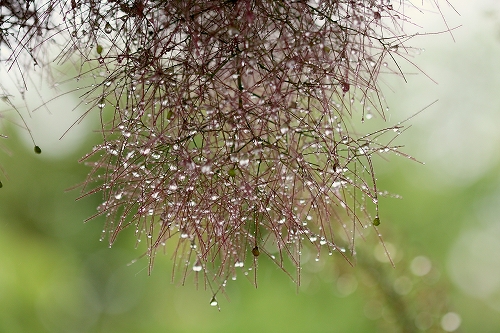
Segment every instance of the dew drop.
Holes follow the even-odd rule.
[[[380,224],[380,220],[378,216],[376,216],[373,221],[373,225],[375,226],[379,226]]]
[[[40,147],[36,145],[34,147],[34,152],[37,154],[41,154],[41,152],[42,152]]]
[[[210,306],[217,306],[218,304],[218,303],[216,299],[214,295],[210,301]]]
[[[0,188],[4,187],[3,186],[2,182],[0,180]]]
[[[103,98],[102,97],[97,105],[100,109],[103,109],[105,106],[105,99]]]
[[[96,50],[99,55],[103,52],[103,48],[102,46],[98,44],[96,47]]]
[[[258,246],[255,246],[252,250],[252,254],[256,257],[257,257],[261,254],[260,253]]]
[[[192,266],[193,271],[198,272],[202,270],[202,266],[200,260],[197,260],[195,264],[193,266],[193,268]]]
[[[107,22],[104,29],[105,33],[109,34],[111,33],[113,29],[109,22]]]

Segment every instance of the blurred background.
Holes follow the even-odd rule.
[[[3,67],[0,73],[2,85],[9,88],[10,98],[24,117],[43,152],[36,156],[29,134],[13,123],[22,123],[9,104],[0,101],[0,133],[10,138],[0,138],[0,278],[0,332],[291,332],[500,332],[500,138],[500,4],[495,0],[467,1],[450,0],[458,14],[442,0],[441,8],[450,28],[462,25],[449,33],[416,36],[409,44],[419,48],[409,60],[416,63],[421,72],[404,60],[398,61],[405,71],[408,83],[392,75],[381,76],[383,92],[390,108],[387,112],[389,126],[420,111],[433,102],[438,101],[408,121],[409,128],[395,142],[405,146],[403,151],[426,164],[421,164],[399,156],[375,160],[379,189],[389,193],[380,203],[382,224],[380,230],[397,267],[392,268],[374,234],[364,242],[358,242],[358,264],[353,268],[336,256],[322,258],[317,262],[305,252],[301,285],[298,289],[283,272],[263,258],[259,259],[258,288],[243,274],[227,284],[227,295],[218,295],[219,308],[210,306],[212,292],[206,290],[201,276],[189,272],[184,287],[181,280],[172,281],[170,254],[157,256],[152,274],[148,275],[146,257],[128,266],[144,252],[135,248],[134,230],[123,232],[111,249],[100,239],[105,219],[99,217],[84,224],[84,220],[95,213],[100,200],[99,194],[74,201],[81,193],[77,190],[67,190],[84,181],[89,168],[77,162],[99,141],[97,113],[93,113],[71,128],[86,108],[79,104],[79,91],[66,94],[61,85],[54,91],[34,76],[24,102],[16,92],[15,83]],[[407,15],[431,33],[448,29],[430,0],[422,13],[408,7]],[[384,124],[375,117],[360,125],[380,128]],[[37,108],[44,101],[47,107]]]

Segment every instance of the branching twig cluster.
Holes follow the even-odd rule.
[[[132,0],[126,1],[2,1],[0,42],[10,53],[3,61],[25,72],[22,53],[37,65],[44,59],[42,50],[48,42],[60,47],[58,62],[81,60],[80,75],[95,80],[83,98],[101,112],[103,142],[83,159],[93,167],[84,185],[83,196],[98,192],[105,196],[97,215],[107,215],[106,234],[111,245],[123,228],[134,227],[139,240],[147,241],[147,254],[152,265],[156,252],[164,249],[174,255],[177,270],[205,272],[206,282],[216,291],[243,266],[255,268],[257,257],[266,255],[298,282],[302,247],[310,243],[319,254],[337,252],[349,261],[354,251],[354,241],[366,228],[378,225],[378,193],[372,161],[373,155],[398,150],[391,140],[401,128],[400,124],[366,134],[357,133],[353,127],[353,111],[363,120],[376,116],[384,118],[385,105],[377,85],[379,72],[400,73],[395,59],[410,52],[401,24],[408,19],[387,0],[273,1],[261,0],[187,1]],[[297,275],[290,273],[290,266],[297,269]]]

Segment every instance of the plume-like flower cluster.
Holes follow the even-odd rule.
[[[379,140],[380,136],[400,130],[400,124],[365,135],[353,129],[353,111],[362,120],[377,115],[383,118],[385,106],[377,85],[377,78],[382,68],[389,73],[399,72],[394,58],[408,52],[399,24],[407,19],[386,0],[277,1],[273,0],[179,1],[138,0],[130,1],[73,1],[21,1],[2,7],[2,27],[6,21],[19,27],[19,35],[1,34],[1,42],[12,50],[11,63],[17,63],[19,52],[26,51],[34,60],[43,41],[50,39],[61,46],[60,61],[69,60],[75,54],[82,59],[81,74],[95,81],[84,97],[97,109],[101,109],[103,143],[83,159],[93,166],[82,195],[101,192],[104,198],[97,215],[106,214],[106,234],[111,245],[124,228],[135,227],[138,238],[147,241],[147,255],[152,263],[157,251],[162,250],[173,253],[178,269],[206,273],[208,283],[220,284],[245,266],[254,266],[258,256],[268,256],[286,272],[295,266],[299,274],[302,245],[311,244],[318,254],[338,252],[348,260],[354,249],[354,241],[364,228],[378,224],[378,193],[372,162],[373,154],[397,150],[389,140]]]

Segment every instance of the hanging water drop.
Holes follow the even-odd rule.
[[[105,99],[103,98],[102,97],[97,105],[100,109],[103,109],[105,106]]]
[[[380,220],[378,216],[377,215],[373,221],[373,225],[375,226],[379,226],[380,224]]]
[[[40,147],[36,145],[34,147],[34,152],[37,154],[41,154],[41,152],[42,152]]]
[[[198,259],[195,264],[194,264],[192,268],[194,270],[192,271],[198,272],[202,270],[202,266],[200,260]]]
[[[96,50],[99,55],[102,53],[103,49],[103,48],[102,46],[98,44],[96,47]]]
[[[105,33],[109,34],[111,33],[113,29],[111,25],[110,26],[109,22],[107,22],[104,29]]]
[[[213,296],[210,302],[210,305],[213,306],[217,306],[218,304],[217,300],[216,300],[215,296]]]
[[[254,257],[258,257],[260,254],[260,252],[258,246],[255,246],[252,250],[252,255],[253,253]]]

